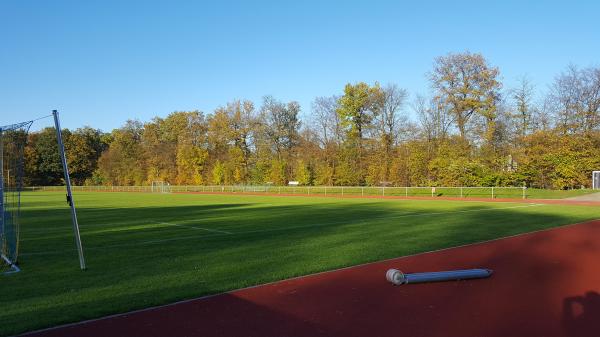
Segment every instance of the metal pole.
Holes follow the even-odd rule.
[[[493,271],[488,269],[479,269],[457,270],[450,271],[430,272],[417,273],[409,274],[405,274],[396,269],[389,269],[386,273],[386,279],[395,285],[400,285],[414,283],[435,282],[444,281],[461,280],[482,278],[486,278],[492,275]]]
[[[86,269],[79,229],[74,201],[72,195],[70,178],[67,164],[59,119],[58,112],[57,110],[53,110],[52,113],[54,117],[55,125],[56,130],[60,156],[61,156],[62,163],[67,191],[67,201],[70,206],[72,218],[74,235],[79,257],[80,267],[83,271]]]

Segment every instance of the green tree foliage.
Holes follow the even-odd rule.
[[[218,159],[217,161],[214,165],[212,171],[212,183],[216,184],[217,185],[221,185],[225,183],[225,167]]]
[[[355,84],[347,84],[344,89],[344,95],[339,98],[339,106],[337,110],[338,115],[341,121],[341,125],[346,129],[348,139],[362,140],[366,132],[380,112],[383,98],[383,92],[378,84],[371,86],[363,82]]]
[[[297,164],[296,177],[296,181],[297,181],[302,185],[309,186],[314,184],[315,179],[315,175],[313,167],[310,164],[306,163],[302,160],[300,160]]]
[[[287,183],[286,172],[287,166],[285,161],[277,159],[273,159],[269,171],[269,182],[270,182],[276,185],[286,185]]]
[[[129,120],[122,128],[113,130],[112,135],[113,139],[108,150],[103,153],[98,162],[98,173],[102,180],[108,184],[121,185],[141,185],[147,183],[147,172],[148,170],[144,156],[144,148],[142,144],[143,126],[139,121],[133,121]]]
[[[343,154],[344,158],[338,173],[338,181],[353,182],[357,184],[363,184],[365,181],[365,142],[367,134],[372,128],[375,120],[381,112],[384,100],[384,93],[378,84],[371,86],[363,82],[355,84],[347,84],[344,89],[344,95],[339,98],[337,112],[340,122],[341,127],[345,130],[346,134],[345,150]]]
[[[104,143],[101,136],[102,132],[98,130],[87,127],[78,129],[73,132],[65,132],[64,134],[69,136],[64,137],[65,145],[65,151],[67,155],[70,176],[74,184],[82,185],[91,178],[98,165],[98,161],[103,151],[107,148],[107,144]]]

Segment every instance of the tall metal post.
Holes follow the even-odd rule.
[[[64,148],[64,144],[62,139],[62,135],[59,118],[57,109],[52,111],[54,119],[57,136],[58,145],[62,163],[67,192],[67,201],[70,206],[73,226],[74,235],[79,257],[80,267],[83,271],[86,269],[79,229],[74,201],[72,196],[71,185],[68,167]]]

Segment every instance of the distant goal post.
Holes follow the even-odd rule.
[[[151,187],[151,192],[154,193],[170,193],[171,191],[171,187],[169,183],[168,182],[160,181],[153,181]]]
[[[593,171],[592,174],[592,189],[596,190],[600,190],[600,171]]]

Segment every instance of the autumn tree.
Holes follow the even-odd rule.
[[[112,141],[108,150],[103,153],[98,162],[98,174],[105,184],[114,185],[143,185],[147,180],[146,172],[147,168],[145,164],[142,142],[143,124],[138,121],[129,120],[123,127],[112,131]]]
[[[446,139],[450,133],[451,127],[454,121],[448,105],[440,102],[440,100],[435,98],[429,99],[423,96],[417,96],[412,106],[413,111],[416,113],[421,132],[428,142],[433,142]]]
[[[461,138],[466,140],[469,123],[474,116],[479,115],[485,119],[486,125],[485,139],[489,140],[492,136],[495,127],[496,105],[499,95],[501,84],[498,79],[499,73],[498,68],[490,66],[482,55],[465,52],[464,53],[452,54],[436,58],[433,70],[430,75],[431,86],[435,89],[435,98],[441,104],[446,104],[453,115]]]
[[[561,73],[555,80],[551,88],[549,96],[549,100],[553,106],[557,122],[557,126],[562,133],[575,133],[579,132],[586,133],[596,130],[600,127],[600,68],[591,68],[580,69],[573,65],[570,65],[567,70]]]
[[[284,103],[276,100],[270,96],[266,96],[263,101],[261,112],[268,126],[266,132],[270,140],[276,154],[279,159],[285,159],[289,154],[298,141],[298,132],[300,125],[299,115],[300,109],[300,105],[296,102]]]
[[[408,95],[407,91],[393,84],[389,84],[382,89],[379,104],[379,113],[375,118],[375,133],[377,140],[374,147],[371,151],[372,152],[369,169],[369,179],[370,185],[387,184],[389,179],[392,162],[395,148],[398,144],[399,137],[403,127],[406,127],[407,121],[407,117],[403,112],[403,108],[406,103]]]
[[[245,182],[248,180],[252,154],[253,139],[256,129],[257,118],[255,114],[254,104],[249,100],[241,101],[237,100],[228,104],[226,110],[229,116],[229,125],[228,130],[230,140],[232,147],[229,151],[229,155],[233,173],[233,179],[235,183]]]
[[[370,86],[362,81],[356,84],[347,84],[344,89],[344,95],[339,98],[338,103],[337,113],[341,121],[341,125],[346,131],[348,139],[356,140],[360,144],[365,136],[365,132],[372,126],[375,119],[380,113],[382,109],[382,105],[384,98],[384,93],[377,82],[374,86]]]
[[[355,84],[347,84],[344,89],[344,95],[339,98],[337,111],[342,127],[346,133],[346,143],[344,147],[344,152],[341,156],[343,161],[338,176],[341,181],[351,182],[361,184],[365,182],[365,140],[368,132],[370,132],[375,120],[381,112],[384,100],[384,92],[378,84],[371,86],[363,82]],[[347,175],[342,178],[342,174]]]
[[[534,112],[535,112],[535,108],[533,105],[534,86],[526,76],[519,79],[517,87],[510,90],[510,98],[512,99],[514,107],[514,112],[512,116],[516,122],[516,133],[522,137],[526,136],[530,131]]]
[[[204,116],[200,111],[193,111],[191,112],[181,113],[177,116],[186,124],[176,124],[184,127],[178,129],[176,152],[177,175],[176,180],[176,184],[192,184],[199,185],[204,183],[204,173],[206,169],[208,159],[207,138],[207,128]]]
[[[500,95],[499,70],[488,63],[482,55],[466,52],[438,57],[429,76],[433,90],[426,96],[417,95],[411,106],[414,114],[406,115],[407,92],[393,84],[382,87],[361,82],[346,85],[340,95],[318,97],[313,101],[309,118],[302,119],[298,102],[283,102],[267,95],[258,109],[248,100],[232,100],[206,115],[199,111],[179,111],[144,122],[131,121],[107,134],[89,127],[73,130],[63,130],[67,158],[74,184],[143,185],[159,180],[182,185],[218,184],[286,184],[293,179],[304,185],[489,186],[523,186],[565,189],[589,186],[590,171],[600,169],[600,72],[597,67],[579,68],[572,65],[558,75],[547,93],[538,93],[528,78],[521,79],[514,88]],[[25,154],[26,185],[62,185],[62,170],[53,127],[29,133]]]
[[[34,162],[27,165],[27,167],[34,170],[27,172],[27,175],[38,177],[31,179],[31,183],[38,185],[52,185],[61,184],[63,179],[63,171],[59,153],[56,132],[55,128],[44,128],[43,130],[30,136],[29,141],[31,151],[28,151]],[[71,132],[65,129],[63,132],[63,137],[66,141],[70,136]]]
[[[91,178],[98,165],[98,161],[103,151],[108,148],[108,144],[104,143],[102,137],[102,131],[88,127],[84,127],[71,132],[64,132],[65,151],[67,156],[70,175],[75,185],[83,185],[87,180]]]
[[[294,151],[294,147],[298,144],[300,123],[299,117],[300,105],[295,101],[284,103],[276,100],[270,96],[266,96],[261,107],[261,114],[262,120],[265,124],[263,131],[275,155],[275,159],[272,162],[271,175],[271,181],[276,182],[285,182],[291,175],[292,168],[289,164],[293,161]]]
[[[319,156],[318,160],[315,164],[315,180],[318,185],[334,185],[336,168],[338,161],[340,147],[344,140],[344,133],[342,129],[340,117],[337,112],[339,106],[338,102],[340,97],[336,96],[329,97],[317,97],[312,104],[312,113],[311,126],[315,136],[315,140],[322,151],[314,154]]]

